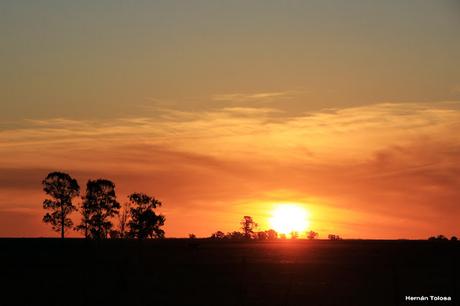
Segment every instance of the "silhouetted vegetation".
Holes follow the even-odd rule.
[[[329,240],[342,240],[342,239],[339,235],[333,234],[329,234],[328,237]]]
[[[268,236],[266,232],[264,231],[259,231],[261,232],[257,232],[256,235],[257,239],[260,240],[267,240],[268,238]]]
[[[246,235],[245,234],[238,231],[235,231],[227,233],[226,238],[234,240],[237,240],[248,239]]]
[[[275,230],[271,229],[270,229],[266,231],[268,240],[273,240],[278,238],[278,234]]]
[[[247,239],[247,237],[244,232],[235,231],[231,232],[225,233],[221,231],[217,231],[213,233],[212,233],[210,237],[211,239],[226,240],[238,240]],[[275,230],[271,229],[269,230],[256,232],[251,235],[251,238],[258,240],[274,240],[278,238],[278,234]]]
[[[160,238],[164,237],[164,232],[161,228],[165,222],[165,216],[156,214],[154,209],[162,205],[160,201],[143,193],[133,193],[128,196],[129,202],[125,203],[120,212],[120,205],[116,198],[115,185],[112,181],[105,179],[88,180],[85,194],[82,198],[82,203],[80,209],[81,223],[73,229],[81,231],[86,238],[100,239],[107,238]],[[67,216],[78,209],[71,201],[80,194],[80,188],[77,181],[68,174],[60,172],[51,172],[42,182],[44,192],[52,198],[43,201],[43,208],[53,211],[43,216],[43,222],[52,224],[52,229],[61,233],[61,237],[64,238],[65,229],[73,227],[73,221]],[[112,219],[118,215],[118,229],[114,229]]]
[[[436,241],[437,240],[447,241],[449,239],[443,235],[439,235],[436,237]]]
[[[244,238],[249,239],[254,238],[254,231],[256,227],[257,229],[258,224],[254,222],[253,218],[250,216],[244,216],[240,223],[243,231]]]
[[[164,237],[164,231],[161,227],[165,224],[165,217],[160,214],[156,214],[155,209],[163,204],[158,200],[143,193],[133,193],[128,196],[129,201],[124,203],[122,208],[116,198],[115,185],[112,181],[105,179],[88,180],[85,194],[82,198],[82,204],[80,208],[81,222],[75,229],[82,232],[86,238],[99,239],[104,239],[108,237],[117,239],[122,238],[135,238],[140,239]],[[43,221],[52,225],[53,230],[61,231],[61,237],[64,237],[65,228],[72,228],[72,220],[67,216],[72,212],[77,210],[76,206],[72,204],[72,199],[78,196],[80,191],[77,181],[65,173],[57,172],[51,172],[43,182],[44,191],[54,199],[46,199],[43,204],[44,208],[54,211],[45,215]],[[264,231],[254,232],[258,225],[251,216],[244,216],[240,223],[242,231],[235,231],[225,234],[221,231],[214,232],[210,238],[215,239],[224,239],[237,240],[248,239],[264,240],[287,239],[286,234],[278,234],[275,230],[271,229]],[[307,233],[307,239],[314,239],[318,237],[318,233],[311,231]],[[115,216],[118,216],[118,228],[114,229],[112,221]],[[290,237],[295,240],[300,237],[298,232],[291,232]],[[342,239],[337,235],[329,235],[329,240],[337,240]],[[189,234],[189,238],[196,239],[195,234]]]
[[[441,235],[436,236],[432,236],[428,238],[428,240],[433,241],[447,241],[449,240],[446,236],[439,234]],[[457,239],[458,238],[454,236],[450,239],[453,241],[456,241]]]
[[[226,236],[224,232],[220,231],[215,231],[217,232],[212,233],[210,238],[215,239],[224,239]]]
[[[257,232],[257,239],[260,240],[272,240],[277,239],[277,235],[278,235],[276,231],[272,229],[269,230]]]
[[[130,209],[129,232],[130,237],[141,239],[150,238],[164,238],[164,232],[161,228],[165,222],[165,217],[162,215],[157,215],[154,210],[162,204],[160,201],[143,193],[134,193],[128,196],[131,203]]]
[[[44,192],[53,199],[45,199],[43,203],[43,208],[51,211],[51,213],[46,213],[43,218],[43,222],[51,224],[53,230],[61,233],[61,238],[64,238],[66,228],[71,228],[73,224],[72,220],[68,217],[71,213],[77,210],[76,206],[72,202],[73,198],[79,196],[80,188],[76,180],[72,178],[69,174],[60,172],[50,172],[42,182]]]
[[[308,233],[307,231],[307,239],[311,240],[316,239],[318,238],[319,234],[317,232],[313,231],[309,231]]]
[[[117,230],[110,230],[109,233],[109,237],[112,239],[118,239],[122,238],[119,231]]]
[[[82,208],[82,217],[81,224],[76,228],[83,232],[86,238],[101,239],[107,238],[113,226],[111,219],[119,213],[120,205],[116,199],[115,185],[112,181],[104,179],[99,179],[95,180],[89,180],[87,183],[86,193],[83,199]]]
[[[225,234],[221,231],[217,231],[211,234],[210,239],[216,239],[239,240],[244,239],[248,240],[250,239],[263,240],[273,240],[278,238],[278,234],[275,230],[271,229],[264,231],[254,232],[258,225],[251,216],[244,216],[240,223],[242,232],[237,231],[229,232]]]
[[[122,206],[119,212],[118,217],[118,237],[121,238],[128,238],[129,236],[129,225],[128,225],[130,213],[130,202],[125,202]]]

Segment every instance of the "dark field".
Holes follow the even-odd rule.
[[[98,243],[81,239],[0,239],[1,275],[0,305],[219,305],[418,305],[404,300],[405,295],[417,296],[428,295],[452,296],[453,302],[419,302],[420,305],[459,305],[459,269],[460,243],[428,241],[282,241],[244,242],[178,239],[168,239],[161,241],[133,241],[109,240]]]

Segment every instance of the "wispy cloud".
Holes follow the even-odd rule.
[[[108,176],[118,183],[120,196],[139,189],[152,193],[165,200],[169,220],[168,225],[174,235],[187,234],[190,216],[205,210],[220,216],[219,224],[232,224],[227,217],[249,212],[239,210],[255,207],[261,203],[282,199],[273,195],[283,189],[281,196],[289,200],[303,200],[310,202],[317,219],[313,220],[325,228],[341,227],[348,236],[357,234],[362,227],[373,222],[369,217],[385,220],[387,237],[395,237],[391,226],[406,228],[398,233],[416,236],[431,234],[433,222],[439,218],[445,220],[440,226],[447,232],[454,231],[455,219],[451,217],[460,213],[456,204],[460,199],[460,137],[457,132],[460,128],[459,102],[444,103],[389,103],[317,112],[276,121],[268,119],[278,111],[269,108],[264,109],[233,107],[213,111],[195,112],[166,111],[155,117],[122,118],[98,121],[81,121],[62,118],[47,120],[30,120],[20,128],[0,131],[0,211],[15,211],[14,207],[22,207],[40,213],[41,193],[39,183],[47,171],[58,169],[72,172],[82,184],[90,177]],[[361,226],[343,226],[345,217]],[[367,216],[365,220],[357,218],[363,215]]]
[[[290,99],[301,94],[307,91],[291,90],[287,90],[285,91],[266,92],[244,93],[235,93],[217,94],[212,97],[212,100],[216,101],[237,102],[267,102],[272,101],[275,99],[277,100]]]

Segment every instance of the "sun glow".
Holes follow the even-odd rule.
[[[309,215],[307,211],[302,207],[298,205],[294,204],[279,204],[274,208],[272,212],[272,216],[269,220],[270,226],[276,231],[281,234],[291,234],[292,232],[296,232],[301,235],[306,231],[309,226],[309,222],[308,219]]]

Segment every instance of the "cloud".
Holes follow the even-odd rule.
[[[196,233],[204,235],[218,228],[229,230],[238,223],[239,216],[254,210],[252,214],[261,218],[266,214],[266,203],[285,200],[306,202],[314,213],[312,223],[325,230],[336,230],[347,236],[363,236],[362,229],[369,226],[368,237],[422,237],[442,231],[446,234],[456,233],[456,217],[460,212],[456,204],[460,199],[460,138],[456,132],[460,127],[459,103],[386,103],[360,107],[329,110],[273,120],[278,110],[237,107],[201,112],[166,111],[155,117],[122,118],[99,121],[79,121],[62,118],[41,121],[31,120],[19,128],[0,131],[0,211],[26,210],[40,215],[43,196],[39,184],[46,171],[65,170],[77,177],[82,187],[88,178],[107,177],[114,180],[121,198],[134,191],[143,191],[154,194],[167,203],[163,208],[168,217],[167,230],[171,235],[186,235],[195,225],[194,220],[206,215],[206,223]],[[381,228],[370,229],[377,222]],[[27,195],[19,195],[22,189]]]
[[[291,99],[307,91],[291,90],[287,90],[285,91],[267,92],[245,93],[237,93],[217,94],[211,97],[213,101],[236,102],[256,102],[254,103],[261,102],[271,102],[277,100]]]

